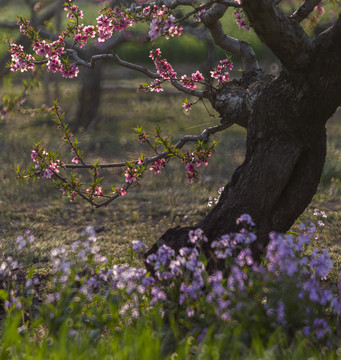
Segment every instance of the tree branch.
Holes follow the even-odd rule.
[[[229,7],[240,8],[242,8],[242,4],[235,1],[223,0],[217,0],[214,2],[225,5]]]
[[[18,27],[17,23],[10,23],[0,22],[0,28],[7,29],[18,29]]]
[[[153,79],[157,79],[161,77],[157,74],[158,73],[153,72],[146,68],[142,66],[128,62],[123,60],[116,54],[112,54],[112,59],[119,65],[144,74]],[[92,57],[91,62],[93,63],[93,67],[95,65],[95,61],[97,61],[97,59],[95,56],[94,60]]]
[[[223,16],[228,8],[228,6],[221,4],[216,4],[209,10],[202,15],[201,14],[202,21],[207,27],[210,31],[215,44],[223,49],[240,56],[243,62],[245,71],[252,71],[259,70],[259,65],[256,58],[255,54],[250,44],[247,43],[247,42],[236,39],[225,34],[221,23],[219,19]]]
[[[298,22],[300,22],[306,18],[314,9],[321,1],[322,0],[305,0],[300,6],[291,16],[291,18],[292,18]]]
[[[294,78],[300,79],[304,75],[303,71],[309,61],[309,54],[312,49],[312,42],[297,21],[284,15],[280,9],[274,5],[273,0],[243,0],[244,9],[252,26],[261,40],[274,52],[281,61],[284,66]]]
[[[204,141],[208,141],[209,136],[221,131],[225,130],[233,125],[233,123],[226,123],[219,125],[205,129],[200,135],[194,136],[189,135],[185,136],[176,143],[175,146],[177,149],[181,149],[186,143],[191,142]],[[120,197],[120,193],[116,193],[105,200],[97,203],[90,199],[85,195],[79,193],[83,199],[87,200],[90,203],[97,208],[99,208],[107,205],[119,197]],[[143,163],[143,165],[147,165],[156,161],[162,158],[166,159],[170,158],[172,153],[168,151],[166,151],[153,157],[147,158]],[[86,168],[91,169],[95,168],[95,166],[91,164],[64,164],[65,168],[80,169]],[[99,165],[96,167],[101,169],[108,168],[112,168],[125,167],[127,162],[122,162],[120,163],[116,163]],[[133,184],[129,183],[125,187],[126,190]],[[136,165],[139,161],[134,161],[129,163]],[[55,174],[60,177],[56,172]]]
[[[224,123],[219,125],[207,128],[199,135],[187,135],[180,139],[175,145],[176,149],[181,149],[186,143],[190,142],[205,141],[209,141],[209,136],[226,129],[232,126],[235,123]],[[162,158],[166,159],[170,157],[171,153],[166,151],[153,157],[146,158],[143,163],[145,165],[152,163]],[[118,168],[126,166],[126,162],[121,162],[117,163],[100,164],[96,167],[101,169],[110,168]],[[82,169],[86,168],[91,169],[95,168],[95,166],[91,164],[64,164],[65,168],[78,169]],[[134,161],[129,163],[131,163],[135,165],[138,164],[138,161]]]
[[[192,0],[163,0],[162,3],[167,7],[171,9],[173,9],[179,6],[187,5],[188,6],[197,6],[197,2]],[[224,4],[224,5],[238,8],[242,7],[242,5],[236,1],[228,0],[211,0],[199,6],[204,8],[213,4],[216,3]]]
[[[240,4],[232,1],[226,0],[211,0],[197,7],[192,11],[187,13],[181,18],[176,21],[176,23],[178,23],[188,19],[191,16],[205,9],[205,10],[209,9],[212,5],[217,4],[221,4],[226,6],[229,7],[229,6],[237,8],[241,8],[243,6]]]
[[[325,31],[321,33],[313,39],[313,42],[315,50],[312,67],[312,73],[317,75],[314,78],[320,94],[328,97],[328,102],[326,102],[324,108],[320,105],[319,110],[324,114],[328,114],[332,108],[334,110],[336,105],[341,105],[341,12],[337,21]],[[321,82],[321,79],[329,79],[328,82]]]
[[[142,73],[150,78],[154,79],[158,79],[162,80],[162,77],[158,74],[142,66],[128,62],[123,60],[116,54],[101,54],[92,56],[90,62],[87,62],[79,58],[76,50],[72,49],[67,49],[66,52],[71,54],[76,62],[75,64],[83,66],[89,68],[94,68],[97,61],[99,60],[108,59],[113,60],[119,65],[130,69]],[[191,90],[185,87],[180,83],[176,80],[171,80],[171,84],[178,90],[190,95],[200,98],[209,98],[209,94],[205,91],[204,92],[196,90]]]
[[[196,4],[196,1],[192,0],[163,0],[162,3],[163,4],[168,8],[171,9],[173,9],[179,6],[193,6],[193,8]],[[149,3],[148,5],[150,5]]]
[[[54,17],[59,8],[62,6],[65,1],[63,0],[55,0],[55,2],[46,10],[39,16],[38,20],[39,24],[42,24],[47,21]]]

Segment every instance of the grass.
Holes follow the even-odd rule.
[[[31,259],[37,273],[43,274],[50,271],[50,253],[53,248],[63,245],[68,249],[88,225],[93,226],[98,230],[97,241],[107,256],[117,263],[131,262],[132,258],[128,251],[131,247],[131,241],[139,239],[150,245],[170,227],[193,224],[206,214],[208,198],[217,195],[217,190],[228,181],[234,170],[243,160],[245,133],[236,126],[218,136],[219,143],[216,154],[209,163],[208,167],[200,172],[200,180],[192,185],[187,185],[182,164],[171,164],[162,175],[155,176],[150,173],[143,180],[140,186],[108,207],[96,210],[81,201],[75,204],[63,201],[60,193],[47,181],[38,181],[33,184],[21,184],[16,181],[15,172],[16,163],[24,167],[30,163],[30,152],[33,143],[41,140],[48,146],[54,146],[59,151],[65,150],[62,143],[55,140],[59,134],[50,119],[42,115],[31,117],[16,115],[0,122],[0,158],[2,166],[0,170],[0,228],[1,250],[6,256],[15,255],[14,244],[17,237],[30,228],[36,239],[37,249]],[[192,358],[213,359],[220,353],[228,353],[231,359],[245,358],[298,359],[313,357],[317,359],[338,359],[335,350],[327,350],[321,356],[321,349],[303,338],[298,339],[294,344],[281,343],[281,330],[266,342],[255,337],[247,350],[243,333],[238,327],[217,336],[208,337],[201,345],[189,346],[190,337],[175,336],[180,330],[170,329],[156,315],[150,319],[144,317],[131,327],[127,326],[118,331],[114,325],[106,325],[100,337],[88,329],[81,332],[76,343],[70,339],[65,329],[58,335],[45,335],[34,345],[30,341],[39,335],[30,333],[18,338],[15,319],[8,317],[2,345],[7,351],[0,353],[0,358],[9,358],[12,351],[16,358],[39,359],[55,358],[62,359],[79,359],[104,358],[115,353],[115,359],[151,359],[170,358],[179,359]],[[198,104],[189,115],[181,110],[182,96],[174,94],[168,96],[151,94],[137,94],[131,90],[139,81],[131,80],[107,86],[103,96],[98,124],[91,130],[81,130],[77,135],[83,149],[90,149],[86,156],[93,160],[114,161],[137,156],[145,150],[130,129],[142,124],[149,134],[158,125],[175,140],[185,134],[198,134],[208,125],[220,120],[210,117],[202,105]],[[311,219],[314,207],[325,210],[328,216],[325,230],[313,246],[329,249],[337,268],[341,265],[340,249],[341,221],[341,198],[339,158],[340,150],[340,128],[338,124],[341,115],[340,110],[328,123],[329,152],[320,188],[308,209],[301,217],[305,221]],[[71,82],[65,95],[61,100],[70,120],[75,112],[77,82]],[[109,171],[106,183],[122,181],[122,171]],[[32,95],[31,101],[33,105],[41,101],[45,89],[40,89]],[[70,161],[72,155],[67,152],[64,159]],[[121,90],[117,91],[114,86],[119,86]]]
[[[123,256],[125,244],[136,238],[140,238],[150,244],[170,226],[192,224],[206,213],[208,198],[217,194],[217,189],[225,184],[236,167],[243,161],[245,133],[236,126],[217,137],[220,142],[215,155],[207,168],[200,172],[200,181],[192,185],[187,185],[181,164],[175,164],[167,168],[164,174],[156,176],[148,173],[140,187],[107,208],[96,210],[83,203],[72,204],[64,202],[56,189],[47,181],[21,185],[16,181],[14,171],[17,163],[23,166],[30,164],[29,154],[33,144],[41,140],[49,147],[53,144],[58,151],[66,150],[61,142],[56,141],[58,133],[50,119],[42,115],[32,118],[19,115],[0,122],[1,172],[1,194],[0,227],[3,237],[10,241],[28,228],[38,233],[44,243],[42,247],[42,253],[54,246],[56,242],[65,241],[87,226],[104,227],[104,231],[100,235],[100,239],[108,245],[109,254]],[[148,150],[141,145],[131,130],[138,125],[143,125],[147,133],[151,133],[155,127],[160,126],[163,134],[169,134],[174,140],[178,139],[184,134],[198,134],[207,126],[218,122],[218,118],[209,117],[204,107],[200,104],[194,107],[191,114],[184,113],[181,108],[182,95],[159,96],[155,102],[156,94],[136,94],[130,90],[118,91],[109,87],[104,93],[99,121],[94,129],[80,132],[77,136],[90,160],[113,161],[128,159]],[[303,217],[310,217],[313,208],[317,207],[326,210],[331,220],[327,228],[326,243],[330,246],[334,241],[335,257],[339,248],[336,240],[340,235],[340,187],[339,182],[341,177],[339,140],[340,132],[337,122],[340,116],[339,111],[328,124],[329,152],[320,188],[311,205]],[[72,89],[76,89],[75,83],[61,102],[66,110],[68,118],[72,118],[76,96]],[[122,181],[122,171],[107,171],[108,182]],[[44,90],[41,89],[33,95],[33,102],[39,99]],[[134,80],[130,81],[129,89],[139,82]],[[71,161],[71,154],[66,153],[64,160]]]
[[[14,171],[17,163],[23,167],[30,162],[29,154],[33,144],[41,140],[48,146],[53,144],[60,152],[63,148],[61,142],[56,141],[58,133],[50,119],[38,114],[35,118],[21,116],[5,120],[0,123],[2,159],[6,164],[1,171],[2,190],[0,200],[2,205],[0,223],[4,237],[12,239],[28,228],[48,237],[42,247],[43,252],[54,246],[57,240],[70,237],[88,225],[103,226],[106,230],[99,235],[108,243],[108,250],[119,248],[119,254],[124,253],[123,245],[141,236],[150,244],[169,226],[189,224],[198,220],[207,210],[208,197],[216,194],[216,190],[224,184],[226,177],[231,175],[232,171],[243,159],[244,132],[236,128],[231,129],[228,138],[221,137],[220,150],[214,160],[202,173],[200,181],[193,185],[187,185],[182,167],[178,164],[168,167],[163,175],[155,176],[148,174],[139,188],[124,199],[119,199],[113,206],[98,210],[92,209],[85,204],[75,204],[65,203],[58,192],[46,181],[21,185],[15,179]],[[210,118],[202,105],[197,105],[190,116],[183,112],[181,108],[182,96],[174,95],[169,97],[161,96],[155,101],[155,94],[138,95],[130,90],[124,91],[109,89],[104,93],[100,119],[94,130],[81,132],[77,135],[84,149],[90,149],[87,157],[93,160],[114,161],[131,158],[149,150],[140,145],[132,131],[137,125],[143,125],[149,134],[155,127],[161,126],[163,134],[169,134],[175,140],[187,133],[199,133],[208,125],[217,123],[218,119]],[[63,102],[65,106],[68,116],[72,117],[76,95],[71,90]],[[122,181],[122,172],[107,172],[111,179]],[[38,92],[33,96],[39,98],[43,92]],[[130,81],[130,88],[139,82]],[[65,159],[72,160],[67,152]],[[227,153],[229,158],[223,161]]]

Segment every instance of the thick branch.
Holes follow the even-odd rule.
[[[17,23],[12,23],[0,22],[0,28],[7,29],[18,29],[18,27]]]
[[[172,9],[173,9],[179,6],[195,6],[196,2],[193,0],[163,0],[162,2],[167,8]]]
[[[61,6],[62,6],[65,1],[63,0],[55,0],[55,2],[46,10],[39,16],[39,20],[38,20],[40,24],[43,24],[44,22],[49,20],[56,15],[56,13]]]
[[[320,98],[325,97],[326,101],[322,102],[323,106],[319,106],[317,111],[327,118],[326,114],[332,115],[335,110],[335,106],[341,105],[341,12],[338,19],[335,24],[328,29],[318,35],[313,41],[315,50],[311,72],[312,74],[312,82],[318,91],[318,102],[320,102]]]
[[[221,122],[223,123],[227,122],[230,123],[232,122],[246,129],[248,128],[250,119],[252,118],[253,106],[257,101],[267,83],[272,77],[261,72],[255,72],[255,73],[244,75],[242,79],[238,81],[227,82],[223,87],[216,97],[213,103],[213,106],[221,116]]]
[[[203,22],[207,27],[210,31],[215,44],[223,49],[233,53],[241,57],[243,62],[245,71],[252,71],[259,70],[259,66],[254,52],[250,44],[247,43],[247,42],[236,39],[225,34],[221,23],[219,19],[224,15],[228,7],[228,6],[220,4],[216,4],[208,11],[201,16]]]
[[[222,0],[217,0],[214,2],[221,4],[231,7],[237,8],[241,8],[242,7],[241,3],[235,2],[236,1]]]
[[[176,21],[176,23],[181,22],[188,19],[191,16],[205,9],[206,10],[210,9],[211,6],[215,4],[221,4],[225,6],[230,7],[240,8],[242,7],[241,4],[232,1],[226,0],[211,0],[199,6],[195,7],[196,8],[192,11],[187,13],[181,18]],[[174,8],[172,5],[170,8]]]
[[[291,16],[291,18],[292,18],[298,22],[300,22],[306,18],[314,9],[321,1],[322,0],[305,0],[300,6]]]
[[[186,5],[192,6],[197,5],[196,1],[188,0],[172,0],[174,1],[167,0],[163,0],[163,4],[169,8],[172,9],[176,8],[177,6]],[[239,8],[241,7],[241,4],[235,1],[227,0],[211,0],[201,6],[207,7],[205,6],[210,5],[211,5],[215,3],[219,3],[228,6]]]
[[[273,0],[243,0],[244,9],[252,26],[261,40],[270,47],[270,48],[278,57],[286,69],[295,77],[299,77],[304,76],[303,71],[307,65],[312,47],[311,41],[297,21],[284,15],[280,9],[274,5]]]

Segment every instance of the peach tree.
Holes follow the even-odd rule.
[[[35,145],[31,155],[33,162],[32,168],[18,174],[22,179],[51,178],[71,201],[81,198],[96,207],[106,206],[114,200],[123,196],[141,180],[144,172],[151,169],[157,174],[161,172],[172,158],[182,161],[189,183],[198,177],[198,166],[205,165],[215,150],[215,142],[209,142],[212,135],[236,124],[246,129],[247,135],[245,160],[235,171],[230,182],[224,188],[217,203],[202,220],[190,227],[168,229],[150,251],[155,252],[157,247],[164,244],[177,250],[188,244],[189,231],[200,227],[208,240],[203,250],[208,256],[211,243],[223,235],[238,230],[237,218],[246,213],[251,215],[256,225],[257,240],[251,244],[254,257],[259,257],[267,246],[270,231],[286,232],[309,204],[318,186],[326,155],[326,123],[341,103],[341,20],[338,3],[334,1],[304,0],[301,4],[290,0],[158,0],[154,2],[142,1],[126,6],[120,5],[113,7],[103,5],[94,24],[83,24],[83,11],[75,1],[68,0],[63,5],[68,21],[66,29],[52,40],[43,40],[28,18],[19,17],[18,23],[21,33],[30,39],[32,45],[29,51],[14,43],[10,44],[11,60],[10,67],[12,71],[31,71],[35,73],[41,69],[69,78],[76,77],[83,68],[95,69],[102,61],[109,61],[143,74],[149,81],[138,86],[137,91],[164,92],[164,84],[169,83],[191,100],[184,100],[183,107],[187,112],[198,102],[210,103],[220,116],[220,123],[206,129],[199,135],[187,135],[174,143],[157,128],[153,136],[146,134],[142,127],[135,130],[139,141],[150,149],[152,156],[141,155],[137,160],[110,164],[88,163],[56,102],[51,109],[63,140],[70,148],[73,157],[71,163],[65,163],[57,154],[40,144]],[[239,57],[243,65],[241,79],[230,80],[230,71],[233,66],[231,58],[221,59],[211,71],[211,79],[194,69],[192,74],[179,74],[152,42],[159,37],[181,37],[183,21],[193,21],[209,31],[215,44],[230,54]],[[149,24],[148,36],[151,42],[150,59],[154,64],[153,69],[125,61],[114,52],[105,52],[83,59],[80,50],[88,46],[89,41],[106,42],[116,33],[126,31],[139,22]],[[281,63],[281,72],[276,76],[263,72],[252,46],[246,41],[234,38],[224,31],[221,20],[229,12],[233,12],[236,23],[245,31],[254,31],[260,40],[271,49]],[[122,167],[124,175],[121,184],[114,185],[108,190],[102,186],[101,169]],[[303,24],[317,25],[326,10],[331,16],[325,30],[312,32]],[[79,175],[83,171],[90,171],[93,181],[86,185]],[[2,104],[2,115],[19,104],[8,101]],[[190,141],[196,144],[195,151],[188,151],[185,147]]]

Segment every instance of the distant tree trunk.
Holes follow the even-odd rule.
[[[201,69],[205,79],[208,79],[208,81],[211,85],[213,79],[212,78],[210,73],[211,69],[213,69],[216,62],[216,54],[215,45],[211,38],[209,37],[208,37],[203,40],[206,48],[206,59],[205,63],[202,67]]]
[[[103,67],[101,64],[97,64],[94,69],[82,69],[80,76],[81,87],[78,96],[78,102],[76,116],[74,120],[73,127],[76,130],[80,128],[86,129],[90,126],[95,126],[96,122],[98,121],[101,96],[102,91],[101,84],[103,73]],[[83,51],[83,57],[88,59],[92,56],[103,52],[109,49],[112,51],[123,43],[129,41],[129,38],[125,38],[123,33],[123,36],[117,36],[112,38],[108,43],[107,48],[91,46],[87,51]],[[132,1],[112,0],[109,6],[114,7],[122,4],[129,6]]]
[[[82,128],[86,129],[92,124],[94,125],[98,119],[101,93],[102,66],[97,66],[93,69],[83,69],[80,78],[81,86],[78,97],[78,105],[76,117],[74,125],[76,129],[82,127]]]
[[[237,231],[236,219],[245,212],[251,215],[256,225],[257,240],[253,245],[253,253],[256,258],[260,258],[269,241],[270,231],[286,232],[309,204],[317,189],[324,164],[326,152],[326,135],[325,124],[341,103],[341,19],[338,24],[332,32],[324,33],[317,37],[312,51],[304,66],[296,70],[295,76],[285,68],[277,78],[257,72],[244,74],[243,79],[226,84],[212,101],[213,105],[220,114],[223,122],[233,122],[247,128],[246,156],[245,160],[232,176],[231,182],[227,184],[216,206],[199,223],[192,227],[170,229],[164,234],[148,253],[155,252],[159,245],[165,244],[177,250],[187,245],[189,229],[202,228],[209,241],[205,251],[209,257],[208,248],[210,243],[225,234]],[[208,266],[215,267],[211,259]]]
[[[101,85],[103,73],[103,64],[98,64],[92,69],[84,68],[80,74],[81,88],[78,97],[78,101],[76,117],[74,123],[74,128],[77,129],[82,128],[87,129],[90,125],[94,125],[98,119],[100,102],[102,90]],[[81,54],[84,59],[89,59],[94,55],[109,51],[113,51],[126,42],[131,41],[131,37],[124,33],[112,37],[105,45],[100,46],[98,45],[89,47],[87,50],[82,50]]]

